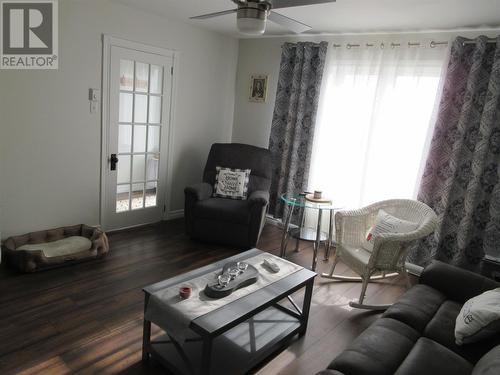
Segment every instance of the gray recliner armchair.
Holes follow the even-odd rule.
[[[186,233],[192,238],[204,241],[247,248],[255,247],[265,222],[269,199],[269,190],[271,183],[271,156],[269,150],[249,145],[233,143],[227,144],[212,144],[204,171],[202,183],[191,186],[185,187],[185,217]],[[213,192],[217,166],[251,170],[248,187],[248,199],[242,200],[213,197]]]

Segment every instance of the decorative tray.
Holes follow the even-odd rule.
[[[244,262],[229,262],[224,265],[222,270],[217,279],[212,282],[207,284],[204,291],[205,295],[211,298],[222,298],[227,296],[237,289],[250,285],[256,282],[259,276],[259,271],[253,266]],[[220,281],[223,276],[229,277],[230,269],[239,269],[239,273],[233,277],[231,277],[229,281],[222,283]],[[238,267],[243,264],[244,270]]]
[[[305,197],[306,200],[317,203],[331,203],[331,200],[327,198],[314,198],[314,194],[306,194]]]

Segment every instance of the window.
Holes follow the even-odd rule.
[[[377,201],[394,198],[416,198],[422,164],[426,156],[426,144],[432,131],[432,121],[446,49],[442,48],[407,47],[381,48],[377,46],[353,48],[331,47],[325,69],[324,82],[317,120],[309,182],[310,189],[321,190],[337,205],[347,208],[358,208]]]

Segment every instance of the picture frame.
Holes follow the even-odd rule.
[[[249,93],[249,102],[263,103],[266,101],[267,95],[268,75],[262,74],[254,74],[250,76]]]

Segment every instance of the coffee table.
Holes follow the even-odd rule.
[[[296,335],[304,335],[306,331],[313,288],[315,273],[304,268],[297,271],[213,311],[192,320],[189,326],[190,334],[182,346],[166,332],[152,340],[151,335],[151,321],[144,319],[143,332],[143,361],[148,361],[151,357],[157,360],[170,371],[176,374],[243,374],[249,371],[272,354],[281,349]],[[159,290],[191,280],[201,275],[219,270],[225,263],[242,261],[264,253],[256,248],[237,255],[161,282],[145,287],[145,313],[151,295]],[[301,308],[290,296],[305,287],[303,302]],[[278,302],[286,300],[288,307]]]

